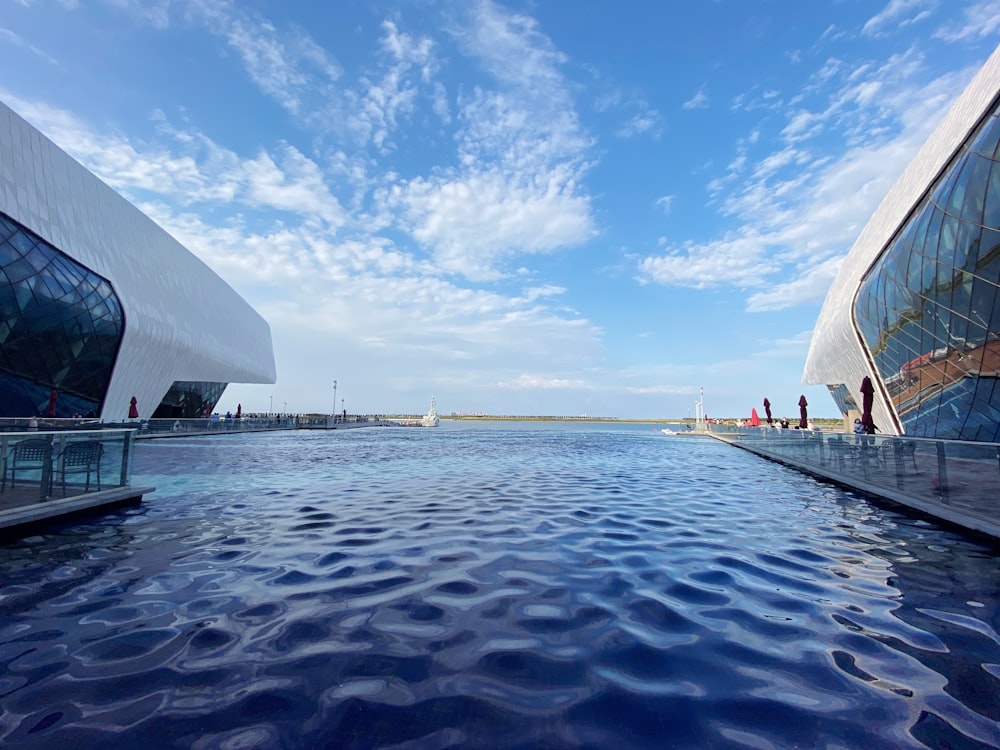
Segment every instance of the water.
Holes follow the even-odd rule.
[[[706,438],[667,438],[648,425],[445,423],[439,429],[384,429],[207,437],[142,442],[137,448],[133,482],[159,488],[140,506],[0,547],[0,746],[16,748],[359,748],[609,748],[990,747],[1000,745],[1000,562],[994,549]]]

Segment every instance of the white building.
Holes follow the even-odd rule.
[[[1000,441],[1000,160],[1000,47],[963,92],[878,207],[847,256],[818,316],[802,382],[828,385],[843,414],[859,409],[861,380],[868,375],[876,388],[872,416],[881,433],[992,442]]]
[[[152,416],[200,416],[216,404],[227,383],[274,383],[276,375],[269,325],[229,285],[155,223],[6,106],[0,102],[0,416],[46,416],[50,408],[59,417],[90,413],[111,420],[127,418],[134,397],[140,419]]]

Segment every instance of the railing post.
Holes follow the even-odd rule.
[[[947,465],[944,442],[936,441],[938,472],[938,484],[937,488],[940,494],[939,498],[943,503],[947,503],[947,495],[949,491],[947,476]]]
[[[129,478],[130,459],[135,437],[135,432],[130,430],[123,433],[122,456],[120,478],[119,486],[127,486]]]

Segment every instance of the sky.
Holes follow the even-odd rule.
[[[245,0],[0,0],[0,99],[156,221],[220,275],[269,322],[278,372],[274,385],[229,385],[217,408],[243,411],[423,413],[435,396],[439,414],[551,415],[665,419],[691,417],[700,398],[709,417],[742,417],[768,397],[776,417],[797,417],[799,395],[806,395],[812,417],[840,416],[825,387],[800,382],[813,326],[840,263],[881,199],[956,97],[1000,42],[1000,0],[341,0],[326,2]]]

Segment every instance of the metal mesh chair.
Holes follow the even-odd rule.
[[[61,478],[61,483],[64,495],[66,493],[67,481],[67,475],[86,474],[84,492],[89,491],[92,473],[96,476],[97,490],[101,489],[100,465],[104,450],[102,442],[88,440],[87,441],[71,442],[66,445],[61,454],[56,469],[56,475]]]
[[[0,482],[0,491],[5,490],[9,472],[12,490],[16,485],[16,472],[41,471],[43,480],[50,464],[52,447],[50,441],[45,438],[30,438],[13,444],[9,452],[9,457],[5,461],[2,482]]]

